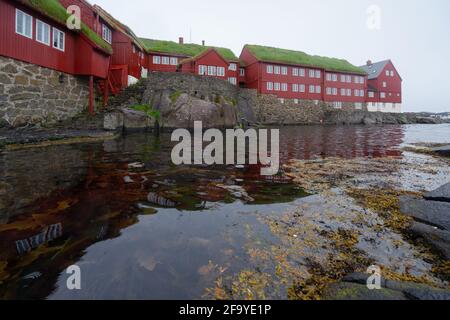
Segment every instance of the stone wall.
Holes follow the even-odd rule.
[[[65,120],[78,114],[87,107],[89,92],[88,78],[77,77],[35,65],[0,56],[0,127],[5,126],[19,127],[29,124],[51,124],[61,120]]]

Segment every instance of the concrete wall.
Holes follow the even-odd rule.
[[[83,77],[77,77],[45,68],[39,66],[0,56],[0,126],[7,126],[18,127],[30,124],[51,124],[61,120],[65,120],[75,116],[87,107],[89,94],[89,90],[88,79]]]

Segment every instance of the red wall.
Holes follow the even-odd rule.
[[[153,61],[153,57],[156,56],[163,57],[174,57],[178,58],[178,63],[184,59],[190,58],[186,56],[179,56],[166,54],[162,53],[158,53],[154,52],[155,53],[150,53],[147,58],[148,60],[148,67],[149,71],[162,72],[176,72],[177,70],[177,65],[172,65],[154,64]]]
[[[402,103],[402,80],[400,76],[392,63],[393,62],[389,62],[383,70],[377,79],[370,80],[369,83],[371,86],[378,90],[378,92],[375,92],[375,97],[367,101],[373,102],[396,103]],[[386,70],[395,72],[393,77],[386,75]],[[381,93],[386,92],[386,98],[381,98]],[[386,82],[386,87],[383,87],[383,82]]]

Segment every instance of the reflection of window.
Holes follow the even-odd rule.
[[[65,33],[55,28],[53,28],[53,47],[59,50],[64,51],[65,49]]]
[[[17,9],[16,10],[16,33],[29,38],[32,39],[32,27],[32,16],[29,15]]]
[[[36,41],[37,41],[46,45],[50,46],[50,26],[47,24],[39,20],[36,20]]]
[[[112,42],[112,34],[111,29],[110,29],[105,25],[103,23],[102,28],[102,38],[107,42],[111,44]]]

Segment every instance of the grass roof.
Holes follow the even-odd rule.
[[[351,64],[347,60],[327,57],[309,55],[303,52],[256,45],[246,45],[245,47],[259,60],[270,62],[278,63],[295,64],[314,67],[318,67],[330,71],[346,72],[360,74],[366,74],[366,72],[360,68]]]
[[[70,16],[67,12],[65,7],[57,0],[20,0],[24,4],[31,7],[45,15],[62,24],[66,24],[67,19]],[[94,43],[107,52],[112,54],[113,51],[112,46],[105,41],[95,32],[82,22],[81,27],[81,32]]]
[[[161,53],[174,54],[180,55],[188,57],[193,57],[198,55],[202,53],[206,50],[210,48],[214,48],[221,54],[224,59],[231,61],[237,61],[239,60],[236,56],[230,49],[218,47],[204,46],[196,44],[180,44],[176,42],[171,41],[157,40],[150,39],[140,38],[144,45],[147,51],[157,52]]]

